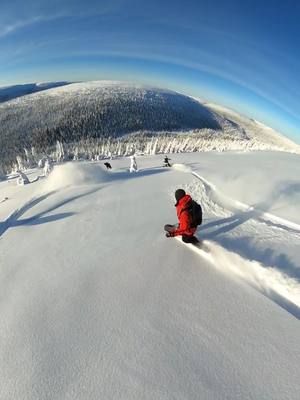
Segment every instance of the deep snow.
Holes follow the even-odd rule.
[[[113,171],[107,172],[102,169],[103,164],[78,162],[56,166],[48,178],[35,179],[43,173],[38,170],[27,171],[31,185],[17,186],[15,177],[0,183],[0,250],[0,399],[297,399],[300,391],[299,377],[300,345],[299,311],[300,301],[299,245],[300,231],[293,203],[299,197],[299,156],[273,153],[229,154],[173,154],[171,162],[178,164],[174,169],[162,168],[162,157],[137,157],[139,173],[129,174],[129,159],[112,160]],[[176,222],[173,195],[177,187],[185,187],[203,206],[205,219],[198,233],[209,248],[209,254],[173,239],[166,239],[162,231],[163,224]],[[274,174],[270,166],[275,160],[278,173]],[[277,190],[280,195],[268,196]]]

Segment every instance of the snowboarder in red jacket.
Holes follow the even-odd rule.
[[[197,227],[191,227],[192,218],[188,210],[190,208],[192,200],[191,196],[185,193],[184,189],[177,189],[175,193],[176,205],[175,203],[179,226],[166,224],[164,228],[167,232],[165,237],[172,237],[181,235],[184,242],[191,243],[198,241],[194,234],[196,231]]]

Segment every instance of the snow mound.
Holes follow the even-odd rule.
[[[58,190],[59,189],[70,186],[75,186],[89,184],[98,184],[107,181],[109,177],[107,172],[103,170],[100,166],[96,164],[86,163],[80,163],[71,162],[64,164],[55,166],[51,174],[46,178],[43,189],[46,191]]]
[[[173,166],[172,166],[175,170],[187,173],[192,173],[192,169],[188,166],[183,164],[173,164]]]

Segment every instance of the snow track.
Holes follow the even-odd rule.
[[[300,234],[300,225],[285,219],[276,216],[270,213],[264,212],[264,210],[258,206],[257,207],[251,206],[230,198],[221,193],[215,186],[197,173],[192,171],[192,174],[200,180],[203,184],[206,190],[213,202],[220,204],[224,208],[226,208],[230,211],[234,212],[239,211],[248,212],[252,214],[252,217],[269,224],[272,223],[276,227],[287,230],[293,230]]]
[[[187,166],[176,163],[173,167],[177,170],[191,174],[198,179],[200,183],[193,183],[187,186],[187,190],[202,204],[204,211],[204,216],[210,216],[209,222],[204,221],[203,225],[200,227],[198,235],[205,240],[205,244],[209,248],[210,260],[220,271],[241,278],[284,308],[300,320],[300,268],[296,259],[292,260],[284,253],[276,253],[276,248],[271,250],[270,247],[258,251],[256,242],[260,240],[264,246],[269,246],[268,239],[273,242],[296,243],[300,240],[300,225],[274,215],[263,210],[263,205],[257,206],[251,206],[230,198],[222,193],[216,186]],[[193,246],[189,246],[196,252],[207,259],[207,254]],[[216,216],[222,218],[216,220]]]
[[[215,185],[193,170],[189,167],[181,164],[174,164],[173,168],[180,171],[190,173],[200,180],[204,187],[211,202],[217,204],[226,210],[233,212],[239,211],[248,212],[252,212],[252,218],[256,218],[265,222],[268,223],[272,222],[275,226],[286,230],[290,229],[300,233],[300,225],[283,218],[278,217],[270,213],[265,212],[262,208],[263,204],[259,206],[251,206],[241,202],[233,199],[225,195],[220,191],[219,191]]]

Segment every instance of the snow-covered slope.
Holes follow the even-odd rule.
[[[298,222],[282,213],[280,225],[275,210],[247,202],[253,209],[245,209],[245,199],[236,192],[229,196],[227,184],[237,171],[264,162],[267,167],[275,155],[264,153],[264,161],[258,154],[249,154],[244,161],[239,154],[233,163],[224,168],[227,154],[174,154],[171,161],[181,165],[171,169],[161,168],[161,157],[137,157],[139,172],[132,174],[128,173],[129,159],[111,160],[113,170],[108,174],[99,163],[73,163],[56,166],[50,177],[35,180],[42,172],[38,170],[27,171],[32,184],[18,188],[13,175],[9,181],[0,183],[0,231],[1,241],[0,264],[0,395],[1,399],[155,399],[281,399],[297,400],[299,395],[300,329],[299,237]],[[190,246],[163,236],[162,225],[176,221],[173,194],[177,187],[185,187],[204,206],[204,222],[197,235],[204,238],[210,253],[194,252]],[[290,179],[289,171],[299,165],[297,156],[285,154],[278,162],[282,182]],[[299,184],[298,173],[294,178],[294,190],[285,190],[287,207],[291,206]],[[226,179],[224,186],[216,184],[214,168]],[[266,175],[270,191],[272,184],[270,175]],[[240,192],[245,190],[241,179]],[[274,190],[279,182],[274,180]]]
[[[115,136],[138,131],[167,131],[207,128],[216,129],[220,127],[213,113],[199,103],[190,98],[171,91],[121,82],[103,81],[76,83],[38,93],[3,104],[0,109],[3,116],[1,120],[10,132],[18,119],[19,128],[30,134],[33,128],[40,129],[47,125],[48,130],[59,128],[66,141],[84,135],[90,137],[109,136]],[[7,116],[10,116],[8,125],[6,123]]]
[[[6,86],[0,87],[0,103],[7,101],[12,100],[16,98],[45,90],[69,84],[69,82],[62,81],[64,82],[48,82],[34,83]]]
[[[5,172],[15,169],[17,157],[22,158],[25,165],[36,165],[38,159],[48,155],[55,158],[57,140],[64,145],[64,159],[80,158],[93,159],[107,154],[124,155],[135,152],[152,154],[157,153],[205,151],[252,150],[274,150],[300,153],[300,146],[285,138],[273,130],[258,123],[214,105],[201,103],[195,99],[170,90],[154,88],[125,82],[97,81],[93,82],[76,83],[47,90],[0,104],[0,166]]]
[[[211,110],[217,113],[226,119],[230,120],[243,127],[247,136],[254,142],[260,143],[265,145],[266,149],[291,151],[292,152],[300,153],[300,146],[296,144],[292,141],[278,132],[256,120],[245,117],[230,109],[212,103],[208,103],[204,102],[203,104]]]
[[[58,140],[72,147],[74,143],[92,142],[93,153],[97,152],[108,139],[120,138],[132,133],[139,134],[133,141],[138,145],[145,142],[144,138],[145,134],[168,133],[198,129],[210,130],[214,131],[222,128],[215,114],[198,102],[186,96],[171,91],[126,83],[105,81],[72,84],[57,88],[47,90],[0,104],[0,165],[7,169],[11,168],[15,161],[17,156],[23,156],[34,147],[34,153],[42,155],[52,150]]]

